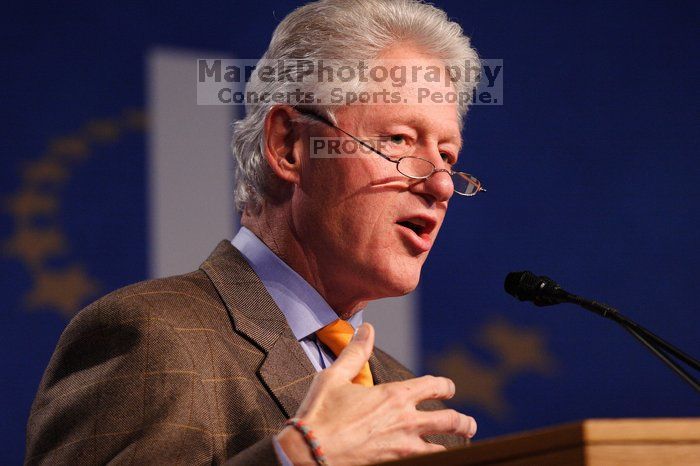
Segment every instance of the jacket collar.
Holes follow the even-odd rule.
[[[262,282],[238,250],[228,240],[222,240],[208,258],[200,267],[209,277],[226,306],[235,331],[242,335],[264,352],[265,358],[257,373],[266,388],[277,402],[287,417],[291,417],[296,413],[308,390],[316,371],[296,339],[283,314],[267,291]],[[377,349],[370,359],[370,367],[376,384],[391,382],[407,378],[388,368],[392,365],[392,360]]]
[[[294,415],[308,390],[315,372],[314,368],[294,336],[281,311],[274,302],[261,281],[237,249],[233,247],[229,241],[223,240],[217,246],[210,256],[200,267],[209,277],[225,304],[233,324],[234,330],[245,337],[265,353],[265,358],[258,372],[260,379],[284,412],[288,418]]]

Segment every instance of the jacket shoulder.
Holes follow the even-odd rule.
[[[202,306],[212,306],[220,308],[224,305],[208,276],[201,269],[185,274],[147,280],[132,284],[116,290],[97,300],[87,307],[103,307],[112,304],[134,302],[136,306],[143,306],[148,307],[155,302],[160,303],[168,302],[174,305],[193,305],[198,303]]]
[[[211,392],[209,383],[225,363],[240,365],[260,357],[244,347],[238,359],[226,343],[233,332],[226,308],[203,271],[196,271],[189,274],[141,282],[114,291],[87,306],[74,317],[61,336],[40,384],[27,425],[27,464],[80,462],[92,453],[92,462],[102,463],[130,456],[133,463],[152,462],[157,455],[163,463],[174,463],[176,459],[190,463],[208,463],[221,452],[215,446],[214,435],[223,429],[212,418],[215,403],[220,403]],[[96,440],[101,438],[99,450],[89,453]]]
[[[111,292],[88,305],[77,314],[73,318],[64,332],[62,340],[70,340],[73,332],[83,333],[86,327],[107,327],[128,322],[137,325],[142,322],[156,321],[163,325],[174,327],[212,325],[214,319],[219,325],[222,318],[227,319],[226,309],[214,286],[203,271],[199,270],[187,274],[148,280],[129,285]]]

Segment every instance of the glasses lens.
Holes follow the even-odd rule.
[[[465,173],[459,172],[455,172],[452,176],[454,187],[456,193],[468,196],[472,196],[478,193],[480,188],[481,184],[476,178],[471,175]]]
[[[395,141],[390,138],[379,138],[371,142],[371,145],[377,150],[383,154],[395,160],[397,160],[403,157],[412,155],[413,148],[404,142],[399,142]]]
[[[398,171],[407,177],[420,179],[425,178],[431,175],[435,168],[432,163],[424,159],[416,157],[409,157],[411,156],[401,158],[397,166]]]

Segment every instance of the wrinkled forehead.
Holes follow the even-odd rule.
[[[440,61],[422,58],[412,60],[400,59],[382,60],[381,64],[386,73],[368,70],[366,79],[357,91],[346,91],[345,96],[346,104],[333,109],[339,124],[355,128],[362,128],[382,126],[387,130],[401,126],[433,134],[443,140],[449,140],[461,146],[461,120],[459,114],[459,96],[450,78],[444,78],[445,69]],[[386,75],[388,79],[380,79]]]
[[[442,139],[448,139],[461,145],[461,125],[456,104],[417,102],[407,97],[407,102],[394,104],[376,105],[357,103],[337,108],[335,114],[338,124],[347,129],[355,128],[359,129],[380,128],[388,132],[393,129],[409,128],[418,131],[435,133]]]
[[[454,123],[458,130],[461,126],[460,110],[465,102],[469,102],[472,96],[460,92],[459,80],[472,79],[465,76],[466,69],[447,64],[441,60],[422,55],[409,55],[397,51],[398,56],[383,56],[375,60],[364,60],[356,62],[356,86],[348,86],[346,90],[336,89],[337,102],[343,105],[359,105],[366,106],[365,113],[370,113],[374,110],[383,114],[400,115],[414,119],[423,114],[441,118]],[[344,71],[350,75],[351,70],[345,67]]]

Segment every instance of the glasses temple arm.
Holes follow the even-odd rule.
[[[300,114],[305,115],[323,123],[341,132],[351,138],[355,141],[388,161],[398,164],[398,162],[392,159],[385,155],[375,148],[353,135],[338,127],[330,121],[324,117],[313,112],[308,111],[304,110],[294,107]]]
[[[385,159],[393,163],[398,164],[398,162],[390,158],[381,152],[377,149],[351,134],[336,126],[334,125],[331,126],[354,140],[366,148]]]

